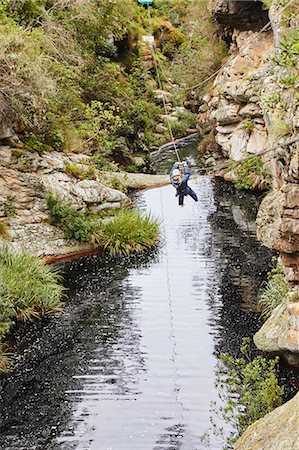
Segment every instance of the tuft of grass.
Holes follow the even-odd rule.
[[[94,179],[95,177],[95,168],[94,166],[90,166],[87,170],[84,170],[83,168],[76,164],[72,164],[68,162],[65,165],[65,170],[67,174],[71,175],[77,179],[83,180],[88,179]]]
[[[243,129],[248,132],[249,132],[249,133],[253,131],[254,127],[254,121],[252,119],[248,118],[247,118],[245,119],[244,119],[241,125],[242,129]]]
[[[3,373],[7,373],[10,369],[13,363],[12,355],[8,350],[7,346],[4,344],[0,344],[0,374]]]
[[[154,248],[158,244],[159,236],[159,223],[157,219],[153,219],[150,215],[144,215],[138,211],[128,210],[121,210],[112,220],[106,223],[101,226],[102,235],[101,239],[101,243],[106,251],[107,251],[112,255],[127,255],[133,252],[138,253]]]
[[[8,228],[6,224],[7,223],[4,223],[1,219],[0,221],[0,238],[5,239],[7,239],[9,235]]]
[[[271,142],[276,143],[282,138],[287,135],[291,133],[292,131],[291,125],[285,120],[281,112],[277,111],[275,111],[272,117],[272,122],[270,128],[270,138]]]
[[[285,280],[285,276],[283,266],[277,262],[275,267],[268,273],[268,279],[260,293],[258,305],[262,312],[261,315],[262,318],[267,319],[271,314],[274,309],[280,304],[281,304],[288,294],[290,289],[288,285]]]
[[[62,311],[62,299],[64,288],[61,283],[62,279],[61,275],[50,267],[45,265],[41,260],[25,252],[16,252],[5,245],[0,248],[0,373],[8,371],[12,363],[12,356],[8,351],[8,346],[2,341],[11,330],[16,321],[28,322],[38,318],[54,315]]]
[[[60,274],[55,270],[46,265],[39,259],[25,252],[16,252],[12,250],[7,246],[0,247],[0,265],[1,281],[0,285],[1,313],[2,319],[6,317],[9,321],[13,318],[22,321],[30,321],[34,319],[55,314],[61,312],[62,307],[61,300],[64,289],[61,284],[62,278]]]

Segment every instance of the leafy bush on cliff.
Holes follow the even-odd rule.
[[[78,211],[69,204],[62,202],[59,198],[52,194],[48,194],[47,199],[47,204],[50,216],[50,223],[60,228],[63,232],[66,239],[73,239],[84,242],[98,241],[99,223],[95,220],[89,217],[86,213]]]
[[[297,28],[293,31],[291,31],[284,33],[278,45],[278,51],[272,58],[276,64],[283,66],[292,67],[297,67],[298,69],[299,63],[299,28]]]
[[[61,301],[64,289],[61,283],[62,279],[58,272],[49,266],[47,266],[38,258],[32,256],[25,252],[16,252],[12,250],[7,246],[0,247],[0,372],[5,370],[10,363],[10,359],[5,350],[3,341],[4,337],[8,334],[15,321],[21,321],[25,322],[59,313],[62,309],[62,305]]]
[[[218,365],[216,373],[216,385],[220,390],[220,396],[223,406],[218,407],[214,403],[212,412],[225,422],[230,424],[233,430],[229,436],[225,436],[222,429],[211,419],[213,428],[212,433],[219,435],[226,441],[225,449],[230,449],[234,448],[234,444],[238,438],[245,430],[250,425],[282,404],[282,398],[284,391],[284,387],[279,386],[277,375],[277,370],[279,361],[278,357],[274,359],[268,359],[262,356],[254,356],[250,354],[250,348],[251,342],[250,338],[244,338],[240,350],[242,356],[235,358],[228,354],[221,354],[220,359],[221,363]],[[210,431],[201,437],[203,441],[209,439]]]

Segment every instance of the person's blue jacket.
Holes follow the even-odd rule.
[[[188,187],[187,183],[191,174],[190,169],[187,164],[184,164],[184,170],[182,175],[182,179],[181,183],[173,178],[173,172],[175,169],[179,169],[180,171],[180,167],[178,163],[176,161],[173,166],[170,173],[170,181],[173,186],[177,189],[178,194],[180,194],[187,195],[189,187]]]

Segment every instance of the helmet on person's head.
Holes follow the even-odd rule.
[[[181,177],[181,173],[179,169],[174,169],[172,174],[173,178],[180,177]]]

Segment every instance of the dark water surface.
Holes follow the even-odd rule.
[[[61,317],[34,324],[25,333],[22,328],[16,333],[21,355],[15,372],[1,380],[0,448],[7,450],[25,449],[48,450],[196,450],[204,448],[198,437],[209,428],[210,402],[217,400],[217,390],[214,385],[215,369],[219,352],[228,351],[237,356],[242,337],[252,335],[259,326],[257,315],[250,310],[272,255],[256,241],[254,231],[254,217],[257,204],[253,196],[239,196],[225,184],[202,177],[189,183],[199,196],[198,204],[187,198],[185,208],[178,208],[172,186],[144,191],[137,195],[136,202],[140,208],[150,212],[162,220],[163,241],[159,250],[149,255],[122,259],[96,256],[64,265],[69,291],[65,314]],[[209,447],[214,450],[222,448],[215,440]]]

